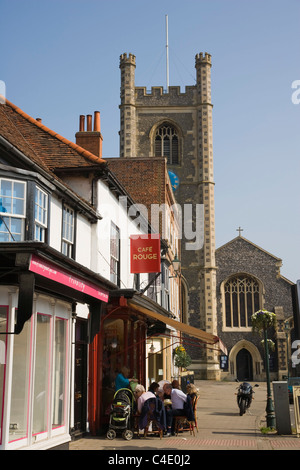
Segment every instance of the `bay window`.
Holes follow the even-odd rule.
[[[48,223],[48,194],[39,187],[35,185],[33,181],[23,181],[15,179],[4,178],[0,178],[0,242],[19,242],[28,239],[33,239],[38,241],[45,242]],[[25,221],[27,226],[25,232]]]
[[[35,194],[35,228],[34,239],[38,241],[45,242],[45,235],[47,227],[47,216],[48,212],[47,208],[48,204],[48,198],[47,194],[38,187],[36,187]]]
[[[26,184],[25,182],[2,178],[0,178],[0,242],[20,241],[24,241],[24,230],[26,211]]]

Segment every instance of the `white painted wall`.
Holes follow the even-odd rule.
[[[50,208],[50,219],[49,228],[50,232],[49,237],[49,245],[55,249],[61,252],[61,244],[62,222],[62,201],[60,200],[52,193],[51,197]]]
[[[121,259],[120,266],[121,270],[120,277],[120,288],[133,288],[134,275],[130,273],[130,235],[135,235],[145,233],[129,218],[124,196],[121,202],[104,181],[98,180],[97,187],[97,209],[102,218],[97,223],[92,224],[85,218],[84,214],[77,214],[76,227],[76,260],[77,262],[110,280],[110,239],[111,221],[120,229],[121,244],[120,253]],[[61,252],[62,212],[62,202],[52,193],[51,202],[50,225],[50,246]],[[91,195],[90,180],[78,177],[71,178],[66,182],[82,197],[89,201]],[[148,282],[148,274],[141,274],[140,279],[141,285],[145,286]]]
[[[76,261],[86,267],[90,269],[92,268],[92,246],[91,248],[92,241],[93,225],[81,214],[77,214],[76,221]]]
[[[103,218],[98,223],[96,252],[97,250],[97,259],[98,265],[96,271],[108,279],[110,279],[110,239],[111,221],[120,229],[121,246],[120,251],[121,261],[120,266],[121,270],[120,277],[121,279],[120,288],[133,288],[133,283],[134,275],[130,273],[130,235],[135,235],[144,233],[134,224],[128,216],[127,208],[125,204],[121,202],[117,198],[103,181],[99,181],[97,190],[98,192],[98,210]],[[141,274],[141,282],[148,282],[148,274]]]
[[[75,261],[92,270],[92,240],[96,235],[96,230],[95,228],[96,224],[91,224],[85,216],[77,213],[76,218],[76,238]],[[55,249],[61,252],[62,222],[62,200],[57,198],[53,193],[51,197],[49,230],[50,230],[49,240],[49,245]]]

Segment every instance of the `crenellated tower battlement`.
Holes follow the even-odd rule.
[[[195,102],[196,92],[196,86],[185,86],[185,92],[181,92],[180,86],[170,86],[166,91],[163,86],[153,86],[150,90],[145,87],[135,87],[135,98],[137,106],[149,105],[156,100],[159,106],[169,106],[171,105],[176,106],[191,105]]]
[[[195,59],[195,66],[198,67],[196,66],[200,63],[206,63],[210,65],[212,64],[211,57],[211,56],[208,52],[202,53],[203,52],[196,54]]]
[[[135,66],[136,64],[136,56],[131,53],[130,52],[127,56],[127,53],[124,53],[120,55],[120,67],[123,64],[130,64]]]

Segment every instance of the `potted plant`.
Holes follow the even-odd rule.
[[[276,325],[276,315],[272,312],[270,312],[264,309],[263,309],[256,312],[251,316],[251,320],[253,332],[257,332],[261,334],[263,331],[271,327],[275,327]]]
[[[268,351],[274,351],[275,349],[275,344],[271,339],[267,339]],[[261,343],[263,347],[265,347],[264,344],[265,344],[265,340],[262,340]]]
[[[174,351],[174,362],[175,366],[185,369],[186,368],[190,365],[192,361],[190,356],[187,353],[185,349],[181,344],[180,346],[176,347]]]

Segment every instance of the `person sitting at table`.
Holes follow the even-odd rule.
[[[172,405],[171,394],[172,388],[171,384],[167,383],[166,382],[163,386],[163,399],[165,411],[166,421],[166,433],[167,437],[171,436],[172,420],[173,422],[172,411]]]
[[[189,395],[190,396],[192,400],[196,397],[199,396],[199,392],[197,388],[193,383],[188,383],[186,389],[187,395]]]
[[[144,386],[140,384],[138,384],[135,389],[135,397],[137,401],[137,411],[140,416],[139,419],[139,428],[144,430],[148,423],[148,419],[155,421],[159,429],[163,429],[165,425],[164,411],[162,402],[158,396],[157,398],[151,390],[146,392]]]
[[[172,406],[172,416],[184,415],[185,414],[184,405],[186,403],[187,399],[187,395],[179,389],[175,388],[173,388],[171,384],[165,384],[164,388],[165,388],[166,393],[170,395],[171,396]]]
[[[156,396],[158,396],[159,384],[156,382],[152,382],[149,387],[148,391],[151,391]]]
[[[172,381],[172,388],[177,389],[179,389],[180,391],[181,388],[179,384],[179,381],[175,379]]]
[[[191,402],[191,398],[179,389],[173,388],[171,384],[165,384],[164,389],[165,387],[166,393],[171,394],[172,408],[172,419],[171,432],[173,436],[175,432],[175,416],[186,416],[188,420],[194,420],[194,417]]]

